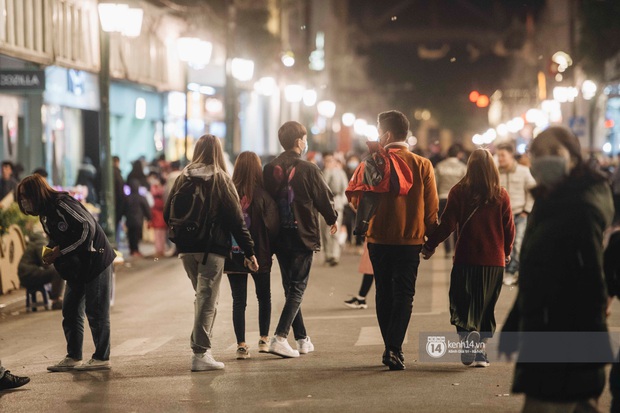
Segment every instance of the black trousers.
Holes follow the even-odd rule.
[[[422,247],[421,245],[388,245],[368,243],[369,256],[373,265],[376,291],[376,312],[379,325],[386,349],[397,351],[401,350],[411,316],[415,291],[415,287],[420,259],[419,255]]]
[[[247,301],[247,292],[248,278],[247,274],[228,274],[233,301],[233,324],[236,337],[238,343],[245,342],[245,313]],[[260,336],[268,336],[269,326],[270,326],[271,308],[270,273],[252,273],[251,275],[254,281],[258,305],[258,316]]]

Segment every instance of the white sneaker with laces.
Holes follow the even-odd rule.
[[[75,367],[75,370],[81,371],[102,370],[108,370],[111,368],[111,364],[109,360],[99,360],[92,358],[89,361],[80,365]]]
[[[306,337],[306,338],[298,340],[297,341],[297,347],[300,354],[307,354],[314,351],[314,346],[310,339],[310,337]]]
[[[270,353],[278,355],[285,358],[292,358],[299,357],[299,351],[293,349],[288,342],[286,338],[284,338],[277,336],[273,336],[270,342],[269,349]]]
[[[66,357],[56,364],[47,367],[47,370],[51,372],[62,372],[69,371],[74,369],[82,364],[82,360],[76,360],[70,357]]]
[[[191,371],[195,372],[200,371],[221,370],[225,367],[224,363],[216,361],[208,350],[207,352],[202,354],[194,353],[192,357],[192,362]]]

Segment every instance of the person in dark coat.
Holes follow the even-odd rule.
[[[43,264],[53,264],[62,277],[67,281],[63,302],[63,328],[67,344],[67,356],[58,363],[50,366],[48,370],[54,372],[74,370],[97,370],[110,369],[110,301],[112,281],[112,264],[115,258],[115,254],[103,230],[83,205],[67,193],[54,190],[41,175],[34,174],[24,178],[17,187],[17,201],[22,213],[38,217],[50,241],[43,255]],[[96,351],[88,362],[82,363],[84,324],[85,314],[88,319]]]
[[[603,271],[603,232],[612,223],[613,211],[611,191],[604,177],[589,167],[582,157],[578,139],[567,129],[560,127],[550,127],[537,136],[531,147],[532,163],[531,171],[538,185],[532,190],[535,201],[528,223],[521,252],[519,287],[517,299],[503,327],[499,345],[500,354],[510,355],[519,348],[520,352],[515,369],[513,392],[526,394],[523,411],[597,411],[597,401],[605,386],[605,365],[601,363],[572,362],[562,361],[552,363],[530,362],[544,347],[560,348],[568,343],[541,343],[534,332],[596,332],[603,335],[607,333],[606,312],[608,298]],[[613,358],[610,345],[601,343],[596,353]],[[511,336],[503,332],[522,332],[520,343],[506,338]]]
[[[258,271],[251,273],[255,286],[259,311],[259,330],[260,338],[258,342],[259,352],[267,353],[269,349],[269,340],[268,336],[271,313],[271,298],[270,279],[272,263],[272,245],[279,231],[279,218],[277,206],[273,200],[264,189],[263,185],[262,168],[260,159],[254,152],[242,152],[237,158],[234,168],[233,181],[240,197],[240,202],[246,223],[252,237],[259,266]],[[228,275],[233,299],[233,322],[237,343],[237,350],[236,355],[238,359],[245,359],[250,357],[249,348],[245,341],[245,312],[247,301],[247,277],[248,269],[234,264],[242,260],[232,260],[227,258],[224,270]],[[233,256],[243,257],[243,251],[236,252],[233,246]]]
[[[151,209],[145,197],[139,193],[140,185],[136,179],[129,181],[130,195],[126,197],[124,215],[126,219],[127,234],[130,252],[131,256],[138,257],[143,257],[139,250],[139,243],[142,238],[142,233],[144,221],[150,221],[152,217]]]
[[[46,284],[51,283],[52,286],[50,294],[50,298],[52,301],[52,309],[62,309],[62,295],[64,287],[64,281],[54,266],[48,266],[43,263],[42,254],[43,247],[47,245],[48,241],[44,234],[40,232],[34,232],[29,237],[29,241],[18,265],[18,275],[21,286],[28,289],[41,288]]]
[[[620,209],[616,209],[615,214],[614,224],[609,234],[607,245],[604,255],[604,268],[609,298],[608,309],[608,317],[610,314],[610,309],[611,303],[614,297],[620,298]],[[609,378],[609,386],[612,397],[611,408],[610,412],[620,412],[620,352],[612,366]]]
[[[14,170],[13,163],[9,161],[3,161],[1,165],[2,167],[2,171],[0,181],[0,202],[7,195],[11,192],[14,191],[17,186],[17,181],[14,176]]]
[[[78,175],[76,181],[76,185],[86,186],[88,193],[86,199],[87,203],[96,204],[98,200],[96,185],[97,170],[89,157],[84,157],[83,162],[80,166],[78,171]]]
[[[128,184],[132,180],[136,180],[140,186],[147,188],[145,189],[150,189],[150,185],[148,182],[147,176],[145,175],[144,170],[143,162],[139,159],[132,162],[132,169],[128,175],[126,181]]]
[[[115,227],[118,232],[120,222],[121,222],[123,213],[125,206],[125,200],[126,196],[124,192],[124,187],[125,183],[122,176],[120,168],[120,160],[118,156],[113,156],[113,177],[114,191],[115,213]]]

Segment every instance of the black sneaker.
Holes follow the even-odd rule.
[[[27,377],[16,376],[10,373],[10,371],[6,370],[4,375],[0,381],[0,391],[5,390],[17,388],[22,386],[26,384],[31,380]]]
[[[368,306],[365,299],[361,299],[361,300],[356,297],[354,297],[349,300],[344,301],[345,305],[350,308],[357,309],[366,309],[369,307]]]
[[[475,360],[473,364],[473,367],[480,367],[484,368],[489,366],[490,364],[488,360],[486,352],[482,351],[483,352],[476,353]]]
[[[468,344],[462,349],[461,356],[461,360],[463,364],[467,366],[471,365],[474,361],[478,350],[480,339],[480,334],[476,331],[470,331],[462,340]]]
[[[383,354],[382,357],[382,364],[383,364],[387,366],[389,365],[389,359],[388,350],[386,349]],[[402,350],[401,350],[397,352],[394,352],[398,357],[400,361],[404,363],[405,359]]]

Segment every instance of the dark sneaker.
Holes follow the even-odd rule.
[[[366,309],[369,307],[368,306],[365,299],[361,299],[361,300],[356,297],[354,297],[349,300],[344,301],[345,305],[350,308],[357,309]]]
[[[382,364],[386,365],[387,367],[389,364],[389,359],[388,350],[386,349],[383,354],[382,357]],[[400,361],[404,363],[404,355],[402,351],[403,350],[396,352],[395,352],[400,360]]]
[[[387,365],[390,371],[391,370],[403,370],[406,368],[403,362],[399,357],[399,356],[398,352],[388,351],[387,354]]]
[[[468,344],[462,349],[461,356],[461,360],[464,365],[469,366],[474,362],[477,352],[479,348],[480,338],[480,334],[476,331],[471,331],[463,340]]]
[[[490,364],[488,360],[487,356],[485,352],[480,352],[476,354],[474,364],[473,362],[473,367],[480,367],[484,368],[489,366]]]
[[[6,370],[4,376],[0,380],[0,391],[5,390],[17,388],[23,386],[30,382],[30,378],[26,377],[22,377],[11,374],[9,370]]]

